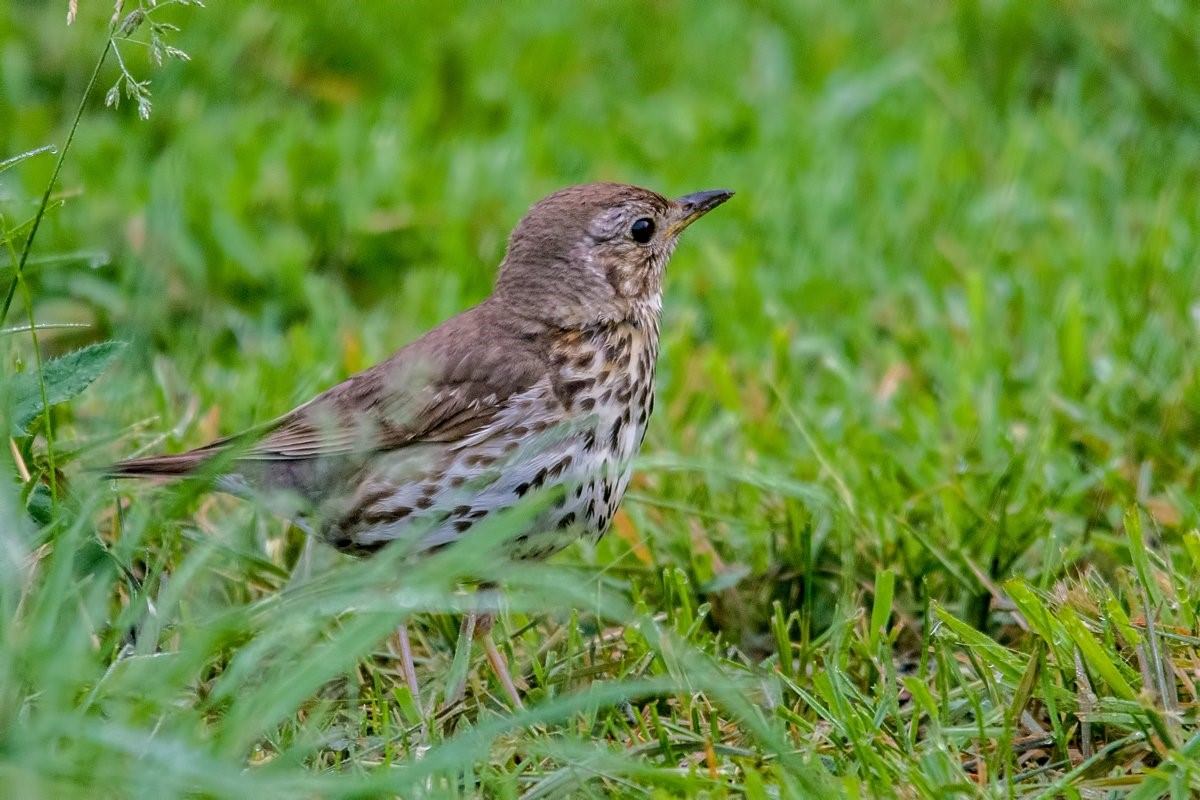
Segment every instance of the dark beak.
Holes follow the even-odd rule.
[[[672,232],[677,234],[697,219],[726,201],[735,193],[729,190],[719,189],[692,193],[679,198],[675,201],[678,217],[672,226]]]

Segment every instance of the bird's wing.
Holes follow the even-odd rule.
[[[240,453],[238,458],[253,460],[289,460],[390,450],[416,443],[453,442],[491,423],[514,391],[522,391],[528,385],[498,387],[487,381],[441,380],[413,387],[381,385],[371,373],[363,373],[270,424],[266,435]],[[383,374],[384,384],[390,376]]]
[[[396,353],[392,358],[350,378],[282,417],[245,433],[222,439],[183,454],[136,459],[119,463],[109,470],[112,476],[181,475],[192,471],[220,453],[234,449],[237,461],[297,461],[391,450],[413,444],[457,441],[492,423],[513,396],[525,391],[545,377],[545,361],[519,341],[486,341],[467,311]]]

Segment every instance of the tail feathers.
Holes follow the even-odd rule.
[[[206,451],[202,449],[173,455],[164,455],[132,459],[120,462],[109,467],[104,474],[107,478],[164,478],[181,477],[194,473],[216,454],[210,450]]]

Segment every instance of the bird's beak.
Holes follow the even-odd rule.
[[[674,201],[675,219],[671,227],[671,233],[676,235],[697,219],[726,201],[735,193],[729,190],[719,189],[698,192],[682,196]]]

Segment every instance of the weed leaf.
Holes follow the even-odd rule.
[[[105,371],[112,360],[125,346],[124,342],[108,341],[90,345],[46,362],[43,368],[47,403],[52,406],[72,399],[80,394]],[[27,425],[44,410],[43,398],[37,375],[34,371],[16,375],[12,381],[13,412],[12,419],[14,435],[25,435]]]

